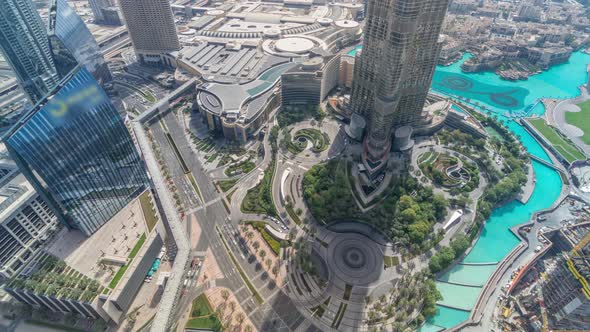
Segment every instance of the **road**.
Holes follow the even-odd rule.
[[[226,287],[232,291],[242,307],[258,330],[263,331],[285,331],[294,330],[306,320],[300,315],[290,299],[282,293],[265,273],[260,265],[243,244],[243,240],[238,236],[237,221],[229,218],[229,214],[221,200],[221,196],[217,191],[192,148],[185,134],[185,130],[172,112],[162,115],[161,120],[170,134],[182,158],[195,179],[200,195],[193,191],[186,189],[186,179],[178,158],[171,154],[173,150],[171,143],[165,136],[161,127],[153,125],[154,138],[161,149],[175,184],[179,189],[179,196],[188,207],[191,214],[195,216],[202,230],[201,235],[195,246],[195,252],[211,249],[219,267],[224,274],[224,278],[215,280],[215,286]],[[264,300],[262,305],[258,304],[242,278],[228,253],[222,240],[217,231],[220,230],[233,255]],[[204,289],[188,291],[179,301],[176,315],[177,319],[187,310],[193,298]],[[195,204],[197,196],[202,196],[203,203],[199,205]]]

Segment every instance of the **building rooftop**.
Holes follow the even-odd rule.
[[[300,37],[287,37],[279,40],[275,43],[275,47],[278,51],[299,54],[308,52],[315,46],[312,40]]]
[[[295,63],[287,62],[284,58],[282,63],[278,64],[268,69],[254,80],[243,84],[226,84],[211,82],[203,84],[199,88],[198,101],[200,105],[205,107],[211,112],[216,114],[229,113],[235,114],[236,116],[248,118],[257,113],[259,109],[249,108],[243,109],[247,102],[252,102],[252,100],[270,90],[277,82],[283,73],[295,66]]]

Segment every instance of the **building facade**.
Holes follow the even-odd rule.
[[[41,19],[31,0],[1,0],[0,5],[0,49],[16,74],[20,85],[33,104],[40,100],[59,83],[57,70],[53,61],[46,32]]]
[[[66,0],[52,0],[49,13],[48,33],[50,46],[57,69],[61,77],[69,74],[71,70],[79,64],[86,68],[101,85],[112,80],[110,71],[103,57],[99,47],[95,39],[83,21],[67,3]]]
[[[141,62],[147,63],[162,62],[167,65],[171,65],[169,58],[162,56],[168,53],[179,50],[180,46],[170,4],[168,0],[120,0],[120,4],[135,51],[138,58]]]
[[[281,75],[281,98],[283,107],[300,107],[307,108],[312,107],[317,108],[320,104],[327,96],[329,92],[335,88],[338,84],[340,65],[340,55],[335,56],[321,57],[315,57],[297,65]]]
[[[415,124],[420,118],[440,51],[439,35],[449,0],[369,0],[368,4],[363,48],[360,57],[356,60],[352,96],[352,108],[354,112],[363,115],[368,121],[368,132],[366,136],[364,150],[371,169],[382,164],[391,146],[391,135],[394,127]]]
[[[59,228],[59,224],[56,216],[47,204],[36,192],[33,187],[18,170],[13,161],[9,159],[4,146],[2,145],[0,156],[0,275],[0,281],[4,281],[13,277],[33,258],[39,253],[44,243],[50,240]]]
[[[24,174],[56,211],[59,217],[68,225],[81,231],[87,236],[93,233],[148,186],[148,178],[142,161],[123,122],[105,93],[91,75],[84,69],[78,67],[60,83],[60,88],[54,91],[25,116],[4,138],[10,152]]]

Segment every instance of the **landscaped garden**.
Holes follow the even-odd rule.
[[[241,204],[241,209],[243,213],[265,214],[271,216],[277,216],[276,208],[272,199],[272,179],[274,172],[276,160],[274,157],[269,166],[264,172],[264,176],[260,183],[253,188],[249,189],[244,199]]]
[[[186,329],[198,329],[218,331],[222,331],[222,325],[205,294],[201,294],[196,298],[193,301],[191,309],[190,317],[186,325]]]
[[[280,251],[281,245],[281,243],[277,240],[269,233],[268,232],[265,227],[265,223],[261,221],[246,221],[245,224],[250,225],[261,234],[261,235],[264,240],[276,255],[278,255]],[[248,234],[247,231],[246,234]]]
[[[150,233],[158,221],[158,219],[155,208],[152,204],[149,191],[145,191],[145,192],[141,194],[139,198],[141,207],[145,218],[148,230]]]
[[[479,172],[476,166],[455,156],[444,153],[432,152],[428,151],[418,157],[418,164],[423,175],[430,179],[434,184],[449,188],[454,187],[464,187],[464,192],[472,192],[479,184]]]
[[[252,162],[249,157],[248,159],[237,163],[233,164],[226,168],[224,172],[226,176],[233,176],[235,175],[248,173],[253,170],[256,166],[254,162]]]
[[[348,220],[353,219],[366,222],[375,225],[391,238],[396,239],[403,246],[411,247],[415,253],[433,246],[435,241],[432,230],[434,223],[444,219],[448,202],[440,195],[433,195],[432,188],[420,186],[414,178],[407,176],[393,180],[393,185],[396,189],[389,192],[378,205],[367,212],[361,212],[355,201],[349,185],[345,169],[346,163],[341,161],[333,160],[327,163],[314,166],[305,174],[303,182],[304,197],[313,215],[321,222],[327,223],[334,220]]]
[[[219,181],[218,184],[221,189],[223,192],[227,192],[230,189],[236,184],[239,179],[235,178],[237,179],[223,180]]]
[[[546,124],[545,120],[541,118],[531,119],[528,120],[535,128],[540,134],[544,136],[557,151],[570,163],[576,160],[582,160],[586,159],[585,155],[572,143],[569,141],[560,133],[554,128]],[[587,126],[583,124],[589,121],[585,120],[580,122],[580,126]],[[568,113],[571,114],[579,114],[577,113]]]
[[[369,298],[366,305],[367,313],[367,322],[369,326],[380,324],[386,321],[389,323],[393,331],[405,331],[409,326],[411,330],[415,330],[424,322],[425,318],[435,315],[437,310],[436,306],[436,302],[442,298],[441,294],[436,288],[434,280],[425,272],[420,272],[413,275],[404,275],[395,286],[387,293],[382,295],[377,298]]]
[[[579,112],[565,112],[565,118],[567,123],[580,129],[585,133],[580,138],[584,143],[590,145],[590,99],[577,105],[582,110]]]
[[[281,144],[282,148],[294,154],[298,154],[302,152],[311,144],[310,150],[315,153],[318,153],[324,151],[329,147],[330,141],[329,137],[326,133],[322,133],[319,129],[312,128],[299,129],[292,137],[290,131],[285,131]]]
[[[312,118],[320,122],[326,115],[319,107],[312,105],[307,106],[286,106],[278,113],[277,118],[278,123],[281,128],[283,128],[295,123],[300,122],[309,118]]]

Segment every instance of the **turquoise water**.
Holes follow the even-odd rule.
[[[438,279],[441,281],[443,281],[461,284],[469,286],[475,286],[482,287],[485,283],[490,275],[492,274],[496,267],[496,265],[469,265],[457,264],[449,273]]]
[[[512,82],[503,80],[497,75],[491,72],[479,73],[462,73],[460,67],[462,62],[468,59],[471,55],[466,53],[460,61],[446,67],[439,66],[436,71],[433,80],[432,88],[437,91],[459,96],[485,104],[494,110],[513,112],[522,111],[540,98],[548,97],[555,98],[568,98],[579,94],[578,87],[587,81],[586,64],[590,62],[590,55],[579,52],[575,52],[568,62],[554,67],[547,71],[531,77],[525,81]],[[535,114],[542,114],[545,110],[537,105],[533,110]]]
[[[357,52],[361,50],[362,49],[362,45],[359,45],[357,46],[353,49],[347,53],[348,55],[352,56],[356,56]]]
[[[470,103],[482,105],[505,121],[510,129],[518,136],[529,153],[550,162],[549,157],[535,139],[518,124],[504,116],[515,112],[526,111],[530,114],[544,114],[544,109],[541,104],[535,104],[537,99],[545,97],[560,98],[570,98],[579,94],[578,87],[587,81],[586,64],[590,62],[590,55],[575,52],[569,62],[552,68],[548,71],[532,77],[525,81],[511,82],[502,80],[494,73],[482,73],[462,74],[460,68],[461,63],[471,55],[465,55],[461,61],[447,67],[437,67],[434,77],[432,88],[438,92],[470,99]],[[558,173],[540,163],[532,162],[537,181],[533,194],[526,205],[514,201],[494,210],[475,245],[463,262],[468,263],[498,263],[519,243],[516,237],[508,228],[528,221],[534,212],[551,206],[560,194],[562,184]],[[459,265],[440,278],[437,287],[444,297],[440,304],[470,310],[473,306],[482,288],[453,285],[443,281],[448,281],[477,286],[483,285],[494,271],[495,265],[487,266],[475,266]],[[441,327],[449,328],[469,318],[469,311],[454,309],[439,305],[437,313],[419,331],[435,331]]]
[[[468,311],[475,305],[478,296],[482,288],[474,287],[469,287],[456,285],[443,282],[437,282],[437,288],[443,297],[443,298],[439,303],[443,305],[463,310]]]
[[[420,332],[437,331],[442,329],[439,327],[445,328],[449,328],[456,325],[460,322],[467,320],[471,312],[467,311],[453,309],[442,306],[438,306],[437,314],[430,319],[428,323],[424,325],[420,328]],[[436,322],[436,324],[433,323]]]

